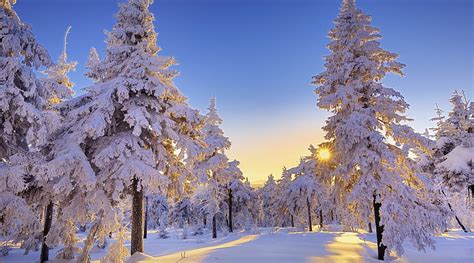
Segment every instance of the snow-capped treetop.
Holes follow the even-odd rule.
[[[231,144],[229,138],[224,136],[223,130],[219,127],[222,123],[222,119],[218,116],[216,105],[216,100],[214,96],[210,100],[209,111],[206,115],[206,123],[203,129],[204,136],[204,140],[207,146],[207,154],[212,154],[215,152],[223,153],[230,148]]]
[[[117,14],[117,22],[108,34],[106,53],[106,57],[96,65],[94,71],[101,76],[94,85],[88,89],[94,98],[82,106],[70,112],[72,137],[80,144],[87,139],[96,140],[91,149],[93,164],[99,168],[98,176],[109,183],[115,181],[109,188],[117,190],[113,198],[118,198],[123,189],[127,188],[133,178],[139,179],[144,187],[156,190],[168,184],[167,177],[172,174],[178,174],[183,171],[183,161],[196,157],[199,147],[199,139],[202,120],[197,111],[189,107],[185,98],[173,84],[172,79],[178,72],[168,68],[176,63],[173,58],[157,56],[159,48],[156,44],[156,34],[153,24],[154,17],[149,10],[150,0],[130,0],[121,5]]]
[[[86,64],[86,67],[88,71],[84,74],[95,82],[100,81],[101,81],[101,78],[97,68],[100,63],[100,59],[99,55],[97,51],[94,47],[92,47],[89,52],[88,60]]]
[[[47,68],[43,73],[48,77],[43,81],[44,85],[43,89],[45,94],[44,96],[47,100],[49,105],[54,105],[60,103],[66,99],[70,99],[75,92],[71,89],[75,84],[69,80],[68,74],[70,71],[74,71],[78,63],[75,61],[68,62],[67,55],[67,37],[70,31],[71,27],[70,25],[66,31],[64,38],[64,46],[63,51],[59,57],[57,63]]]
[[[470,114],[469,105],[470,103],[465,96],[464,92],[460,92],[455,90],[450,98],[450,102],[453,106],[451,111],[450,111],[446,120],[449,123],[456,129],[464,130],[467,131],[469,127],[469,122]]]
[[[206,115],[207,123],[212,124],[210,125],[215,125],[217,126],[222,124],[222,120],[219,116],[217,112],[216,103],[216,97],[214,96],[212,96],[210,100],[210,104],[208,108],[209,111],[208,112]]]
[[[455,193],[462,191],[474,183],[474,173],[472,169],[472,155],[474,148],[474,133],[472,133],[474,124],[469,102],[463,92],[454,91],[450,99],[452,105],[452,109],[448,114],[448,118],[444,118],[441,110],[437,107],[438,117],[431,119],[437,121],[437,126],[435,132],[436,143],[433,156],[434,172],[436,176],[436,180],[441,182],[443,186],[447,187],[447,191],[451,191]]]
[[[206,145],[201,149],[200,158],[194,163],[193,168],[200,181],[204,182],[210,178],[213,177],[220,182],[225,183],[229,180],[224,178],[228,173],[224,170],[229,167],[228,159],[224,152],[230,148],[231,144],[229,138],[224,136],[224,132],[219,126],[222,122],[217,112],[215,98],[213,97],[210,102],[209,111],[206,115],[205,120],[206,122],[202,130],[204,144]]]

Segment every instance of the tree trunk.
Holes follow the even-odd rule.
[[[49,248],[46,243],[46,237],[48,234],[50,230],[52,224],[53,210],[53,205],[52,201],[50,201],[46,208],[44,219],[44,228],[42,237],[43,237],[41,250],[40,259],[40,263],[45,262],[49,260]]]
[[[371,233],[373,232],[372,227],[372,225],[370,221],[368,224],[368,232]]]
[[[466,233],[468,232],[464,225],[463,225],[461,221],[456,214],[447,198],[447,196],[444,191],[445,190],[441,190],[442,194],[446,197],[446,201],[448,205],[448,206],[452,212],[457,222],[464,232]]]
[[[86,232],[86,226],[88,225],[84,224],[81,224],[79,227],[79,231],[84,232]]]
[[[229,206],[229,232],[233,232],[233,223],[232,219],[233,221],[232,214],[232,191],[229,187],[228,193],[229,191],[229,198],[228,196],[229,200],[228,199]]]
[[[294,227],[294,217],[295,216],[291,215],[291,227]]]
[[[322,208],[320,208],[319,213],[320,221],[320,225],[319,223],[320,227],[320,231],[322,231],[323,225],[323,217]]]
[[[375,218],[376,235],[377,239],[378,257],[379,260],[384,260],[385,251],[387,247],[384,245],[382,243],[383,234],[384,226],[379,224],[381,220],[380,213],[381,203],[377,203],[376,200],[376,196],[374,193],[373,199],[374,197],[373,202]]]
[[[138,183],[139,183],[137,179],[133,179],[132,186],[132,218],[131,241],[131,256],[136,252],[144,252],[143,233],[144,229],[143,225],[143,208],[144,200],[143,189],[138,190]]]
[[[207,225],[207,217],[205,213],[203,216],[203,224],[205,228]]]
[[[145,209],[144,223],[144,227],[143,238],[146,239],[147,237],[147,231],[148,215],[148,197],[145,197],[145,206],[144,211]]]
[[[213,215],[212,222],[212,238],[217,238],[217,228],[216,215]]]
[[[308,218],[309,230],[311,233],[312,229],[312,224],[311,215],[310,204],[308,196],[307,198],[307,206]]]

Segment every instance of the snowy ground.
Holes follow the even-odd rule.
[[[181,239],[181,231],[171,231],[170,238],[166,239],[159,239],[157,233],[151,233],[145,242],[145,251],[147,255],[141,255],[137,254],[128,259],[128,263],[139,262],[158,262],[163,263],[174,262],[293,262],[380,262],[375,259],[375,234],[366,234],[346,232],[299,232],[294,229],[288,229],[284,228],[276,230],[265,228],[258,231],[261,233],[251,233],[241,232],[225,236],[212,240],[209,235],[191,236],[185,240]],[[467,234],[457,231],[453,231],[437,238],[437,250],[425,253],[417,251],[407,243],[406,254],[402,257],[394,260],[396,262],[473,262],[474,256],[474,233]],[[24,256],[22,251],[14,248],[7,257],[0,258],[0,262],[35,262],[39,257],[39,252],[33,252],[28,255]],[[96,263],[105,255],[106,250],[94,248],[92,252],[92,258]],[[58,249],[54,249],[50,255],[55,255]]]

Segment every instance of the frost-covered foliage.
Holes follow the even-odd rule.
[[[15,11],[11,8],[15,1],[1,1],[4,6],[0,10],[0,83],[1,87],[0,92],[0,115],[1,119],[0,142],[0,161],[7,162],[10,156],[16,153],[26,151],[41,145],[46,141],[47,132],[41,112],[41,108],[45,105],[45,99],[40,95],[41,84],[34,73],[34,69],[38,69],[43,66],[48,66],[52,63],[47,52],[35,39],[32,33],[29,25],[25,24],[20,20]]]
[[[291,215],[288,202],[289,190],[292,179],[292,174],[288,172],[285,166],[283,169],[281,178],[277,180],[277,186],[273,202],[273,212],[275,215],[274,222],[275,226],[283,226],[281,227],[287,226],[294,225],[294,220]]]
[[[324,185],[323,175],[320,173],[321,170],[318,164],[317,155],[317,150],[311,145],[309,149],[311,153],[311,155],[301,158],[299,165],[288,170],[287,173],[291,174],[294,179],[291,182],[289,186],[287,203],[291,214],[299,221],[308,223],[308,217],[317,210],[318,211],[324,207],[328,208],[327,204],[328,192],[329,187]]]
[[[116,242],[112,244],[109,248],[107,255],[100,261],[103,263],[120,263],[125,262],[125,260],[129,255],[130,254],[129,250],[125,247],[125,235],[124,230],[122,227],[117,233],[116,238]]]
[[[203,138],[205,145],[201,150],[199,157],[193,164],[193,173],[197,176],[199,184],[193,197],[195,201],[206,215],[211,218],[220,213],[220,204],[224,202],[225,194],[221,186],[228,183],[229,179],[225,170],[229,166],[227,157],[225,154],[225,150],[229,149],[231,144],[228,138],[224,136],[224,133],[220,127],[222,120],[217,113],[215,97],[212,97],[210,103],[208,111],[205,117],[205,124],[202,130]]]
[[[42,82],[35,76],[35,71],[51,65],[51,60],[46,50],[36,41],[29,25],[22,22],[12,8],[15,1],[1,1],[0,12],[0,219],[0,235],[5,239],[21,243],[22,248],[29,249],[36,248],[41,239],[41,231],[40,216],[43,206],[47,201],[42,198],[43,186],[47,178],[36,175],[36,168],[31,165],[42,160],[40,151],[47,141],[48,133],[46,119],[42,111],[48,105],[43,93]]]
[[[122,209],[130,209],[122,205],[133,191],[149,193],[166,193],[171,177],[183,174],[186,162],[191,162],[198,152],[199,141],[202,119],[196,110],[190,108],[185,98],[173,84],[173,79],[178,73],[170,68],[176,63],[174,59],[157,55],[160,49],[156,44],[156,34],[153,24],[154,19],[148,8],[152,1],[146,0],[131,0],[121,5],[117,16],[117,22],[108,34],[106,56],[103,60],[99,59],[97,53],[93,51],[88,63],[89,75],[96,83],[87,89],[88,93],[62,105],[62,109],[66,114],[65,127],[53,144],[54,154],[48,164],[48,171],[53,174],[64,174],[53,185],[59,200],[63,200],[60,205],[65,218],[73,219],[78,223],[90,222],[91,228],[82,258],[87,258],[87,251],[96,239],[102,239],[118,227],[122,217]]]
[[[159,195],[153,195],[148,197],[148,211],[147,209],[148,217],[148,226],[153,229],[159,229],[161,237],[167,237],[166,227],[168,226],[169,218],[169,210],[170,210],[167,198],[163,195],[157,194]]]
[[[329,33],[331,54],[325,57],[325,71],[315,76],[313,83],[318,86],[315,91],[318,96],[318,106],[333,113],[328,119],[323,129],[326,133],[326,137],[333,146],[333,157],[339,162],[333,176],[344,179],[337,186],[345,190],[341,192],[347,210],[353,219],[351,224],[365,226],[372,212],[373,202],[380,203],[381,223],[383,227],[383,245],[388,247],[386,253],[393,250],[400,254],[404,252],[402,244],[404,240],[410,240],[417,249],[423,250],[427,247],[434,248],[433,234],[437,231],[439,226],[430,223],[438,221],[432,219],[439,217],[439,208],[423,199],[423,195],[429,187],[420,178],[419,168],[408,156],[410,151],[418,150],[425,152],[429,151],[427,139],[417,134],[403,122],[410,121],[404,114],[409,106],[400,93],[383,85],[381,81],[387,73],[402,75],[403,64],[396,61],[398,55],[382,49],[378,41],[381,37],[379,30],[370,25],[372,18],[357,8],[354,0],[344,0],[338,17],[334,20],[335,26]]]
[[[269,175],[263,187],[259,189],[258,193],[259,199],[261,203],[261,213],[260,218],[259,225],[266,227],[270,226],[274,226],[276,222],[275,217],[276,219],[276,212],[274,209],[274,204],[276,197],[276,193],[277,185],[274,179],[273,175]]]
[[[465,227],[468,227],[474,223],[472,215],[473,211],[473,205],[469,203],[471,191],[474,187],[474,166],[473,162],[474,150],[474,118],[470,104],[463,92],[454,91],[450,99],[452,106],[447,118],[443,115],[443,111],[438,108],[436,110],[437,116],[431,120],[436,121],[435,136],[436,142],[433,151],[431,161],[427,166],[431,167],[435,180],[446,197],[455,217],[463,222]]]
[[[450,99],[452,105],[452,109],[448,114],[447,118],[444,117],[442,112],[438,107],[437,111],[438,117],[431,119],[437,121],[437,127],[435,130],[436,145],[434,149],[435,165],[435,172],[442,180],[443,185],[452,190],[458,192],[465,190],[470,186],[474,184],[474,174],[472,164],[472,159],[474,148],[474,127],[472,113],[470,113],[469,103],[462,92],[455,91]]]

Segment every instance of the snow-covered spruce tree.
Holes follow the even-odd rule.
[[[216,101],[213,96],[210,101],[209,111],[205,116],[206,123],[202,131],[203,135],[203,139],[206,145],[201,151],[199,155],[199,159],[194,163],[193,167],[194,173],[198,178],[201,185],[197,190],[193,199],[202,206],[206,215],[212,218],[212,234],[213,238],[217,238],[217,215],[221,212],[218,206],[223,202],[224,196],[222,185],[228,182],[227,174],[224,170],[228,167],[228,159],[225,154],[225,150],[229,149],[231,144],[228,138],[224,136],[224,133],[220,127],[222,121],[217,112],[216,105]]]
[[[45,209],[44,218],[43,241],[41,252],[41,261],[47,261],[49,257],[49,246],[63,243],[65,246],[58,256],[65,259],[71,259],[74,255],[76,239],[74,223],[68,218],[62,216],[62,211],[57,212],[58,217],[55,223],[55,229],[49,234],[53,219],[54,207],[55,199],[63,201],[65,192],[54,193],[54,186],[64,174],[56,173],[50,173],[49,161],[55,153],[53,152],[56,148],[52,147],[53,142],[63,126],[63,117],[60,111],[60,104],[66,100],[71,99],[74,92],[72,89],[74,85],[70,80],[68,76],[69,71],[75,70],[77,62],[73,61],[69,62],[67,58],[67,37],[70,31],[71,27],[67,28],[64,38],[64,46],[63,51],[60,55],[57,63],[49,67],[43,72],[47,76],[41,80],[42,84],[40,91],[47,102],[43,110],[43,115],[45,119],[49,134],[48,138],[49,144],[43,148],[43,162],[34,165],[39,167],[38,175],[42,173],[42,177],[49,178],[41,190],[43,198],[49,201]]]
[[[437,122],[437,126],[434,130],[435,134],[436,143],[433,150],[432,166],[435,177],[435,181],[440,185],[440,190],[446,198],[453,215],[459,225],[464,231],[468,231],[467,227],[472,224],[472,208],[467,204],[469,196],[469,190],[474,184],[474,177],[472,156],[474,155],[474,138],[472,117],[470,115],[469,103],[462,92],[455,91],[450,99],[452,105],[452,109],[448,114],[448,118],[445,118],[441,109],[437,108],[436,112],[438,116],[432,119]]]
[[[299,165],[288,170],[288,173],[291,174],[294,179],[290,184],[287,199],[290,212],[293,216],[299,218],[304,214],[307,221],[309,231],[312,231],[312,213],[318,208],[320,220],[320,226],[321,228],[323,223],[322,212],[322,204],[327,202],[322,201],[328,197],[322,184],[324,181],[318,171],[317,150],[311,145],[309,149],[311,153],[311,155],[301,158]]]
[[[283,169],[281,178],[277,180],[277,186],[273,206],[273,210],[275,214],[275,218],[274,227],[279,226],[283,227],[288,226],[295,227],[294,217],[289,208],[288,195],[289,197],[289,188],[292,181],[292,174],[288,172],[288,170],[285,166]]]
[[[41,160],[41,148],[47,140],[48,133],[46,122],[42,111],[47,102],[42,93],[42,84],[33,71],[51,65],[51,61],[47,52],[35,39],[29,25],[23,23],[12,8],[16,1],[10,0],[2,0],[0,4],[0,180],[0,235],[6,240],[10,240],[16,243],[21,243],[21,247],[26,249],[26,253],[31,249],[37,247],[41,240],[40,214],[45,204],[39,195],[41,186],[47,179],[36,175],[32,166],[33,160]]]
[[[273,175],[270,174],[262,188],[259,189],[258,194],[259,198],[261,201],[262,218],[261,219],[259,225],[264,227],[275,226],[276,224],[275,218],[277,213],[274,210],[274,204],[276,197],[276,193],[277,185],[274,179]]]
[[[401,123],[410,120],[402,114],[410,107],[399,92],[384,86],[381,82],[387,73],[402,74],[403,64],[396,62],[397,55],[381,48],[378,41],[381,37],[378,30],[370,25],[372,19],[356,7],[354,0],[344,0],[338,16],[334,21],[335,27],[328,33],[331,40],[328,46],[332,53],[325,57],[325,71],[315,76],[313,83],[318,86],[315,91],[318,96],[318,106],[333,113],[328,119],[323,129],[327,132],[326,137],[333,146],[333,154],[339,163],[334,172],[334,176],[343,178],[342,184],[336,186],[345,189],[346,208],[354,219],[355,226],[365,226],[371,212],[374,211],[374,215],[377,235],[378,258],[383,259],[392,249],[399,255],[403,254],[403,241],[409,239],[417,249],[423,250],[427,247],[434,248],[433,233],[440,230],[438,224],[433,224],[440,215],[439,208],[424,199],[427,187],[419,177],[419,168],[408,156],[410,150],[416,149],[425,152],[429,151],[427,139],[417,134],[408,126]]]
[[[164,193],[169,183],[169,176],[177,173],[177,168],[181,169],[182,163],[188,161],[196,156],[198,147],[202,120],[196,110],[190,108],[185,98],[174,85],[172,80],[179,73],[169,68],[175,64],[175,59],[156,55],[160,49],[156,43],[156,34],[153,23],[154,17],[148,9],[153,0],[130,0],[121,5],[116,16],[117,21],[107,39],[106,57],[93,67],[96,83],[88,89],[91,99],[70,113],[70,117],[74,122],[69,129],[69,136],[82,146],[84,152],[94,169],[97,181],[96,188],[100,187],[107,199],[99,201],[104,203],[109,201],[113,207],[127,195],[132,196],[131,253],[143,252],[143,194]],[[97,222],[108,222],[102,219]]]
[[[228,213],[224,213],[228,221],[229,232],[233,232],[234,226],[234,217],[237,217],[237,227],[250,228],[253,224],[253,216],[250,209],[250,204],[254,199],[252,192],[248,184],[247,186],[243,180],[245,179],[242,172],[238,166],[241,162],[234,160],[228,163],[228,167],[224,169],[223,173],[225,176],[227,182],[222,185],[226,194],[227,194],[226,202],[222,205],[227,212]],[[243,221],[247,219],[247,223]]]

